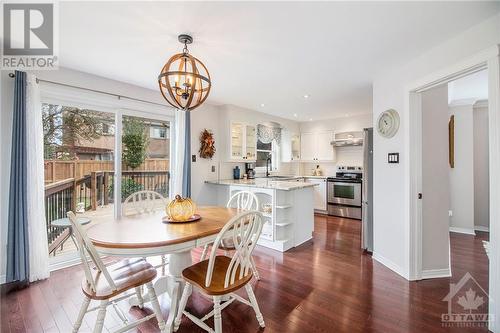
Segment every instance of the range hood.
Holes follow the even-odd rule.
[[[363,131],[352,131],[348,132],[339,132],[334,134],[334,139],[335,140],[331,141],[331,145],[335,147],[354,146],[361,146],[363,143]]]

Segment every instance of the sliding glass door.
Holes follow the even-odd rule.
[[[112,184],[115,155],[115,117],[113,113],[98,111],[94,109],[76,106],[65,103],[42,103],[42,117],[44,132],[44,167],[46,223],[49,253],[53,257],[61,257],[57,261],[75,257],[77,246],[66,216],[67,211],[72,211],[76,213],[81,223],[85,227],[105,218],[113,215],[113,205]]]
[[[171,139],[173,119],[167,114],[172,110],[145,103],[128,103],[139,108],[123,108],[124,100],[110,97],[103,98],[98,94],[89,94],[83,103],[81,99],[82,93],[76,94],[60,94],[55,98],[53,94],[42,95],[42,107],[44,135],[45,220],[51,266],[51,270],[71,265],[79,262],[76,243],[66,216],[68,211],[73,211],[84,228],[109,221],[122,215],[125,201],[129,196],[140,191],[153,191],[159,194],[157,205],[164,205],[170,193],[172,140]]]
[[[147,199],[155,203],[149,203],[159,206],[164,206],[170,192],[170,159],[171,129],[169,121],[157,119],[124,115],[122,118],[122,134],[121,138],[122,144],[121,148],[122,152],[121,165],[121,191],[122,213],[127,214],[134,213],[134,211],[128,211],[126,201],[139,200]],[[140,196],[136,194],[142,192]]]

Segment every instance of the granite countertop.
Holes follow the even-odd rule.
[[[318,186],[318,184],[309,183],[296,181],[276,180],[263,178],[258,178],[254,179],[245,179],[235,180],[231,179],[216,181],[218,180],[210,181],[205,181],[205,183],[219,185],[226,185],[224,186],[236,185],[254,187],[272,189],[288,191],[293,190],[316,186]],[[294,177],[297,178],[305,178],[303,177]]]

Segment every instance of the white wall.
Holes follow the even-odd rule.
[[[450,230],[455,231],[469,233],[474,233],[474,146],[473,123],[473,108],[471,104],[468,105],[452,106],[449,109],[449,116],[454,115],[455,132],[455,147],[454,151],[455,161],[454,168],[449,168],[450,184],[450,208],[452,212],[450,219]]]
[[[473,117],[474,127],[473,131],[474,141],[474,224],[482,230],[489,230],[489,211],[490,207],[489,202],[489,146],[488,111],[487,103],[482,102],[474,105]]]
[[[191,195],[197,204],[202,205],[217,205],[217,196],[211,187],[203,183],[207,180],[217,180],[220,158],[221,160],[221,137],[219,127],[220,118],[219,107],[207,105],[203,105],[191,112],[191,154],[197,156],[196,161],[191,163]],[[212,159],[204,159],[200,157],[198,151],[200,147],[199,139],[200,133],[205,129],[211,130],[214,134],[216,152]],[[215,169],[215,172],[212,172],[212,165]]]
[[[336,132],[357,131],[361,131],[365,128],[372,127],[372,113],[367,113],[367,114],[329,119],[325,120],[300,123],[300,132],[332,131]],[[329,163],[320,163],[319,164],[325,175],[330,176],[335,176],[335,165],[344,165],[363,166],[363,150],[362,145],[358,147],[344,147],[336,148],[336,161]],[[314,169],[318,163],[305,163],[301,163],[301,175],[310,175],[312,169]]]
[[[437,71],[448,67],[492,46],[500,43],[500,15],[496,15],[430,50],[403,65],[396,66],[376,76],[373,85],[373,128],[380,113],[390,108],[396,109],[399,113],[401,118],[401,127],[398,133],[391,139],[383,138],[375,132],[374,139],[374,257],[406,278],[410,278],[410,200],[414,200],[415,193],[410,193],[409,138],[410,125],[405,89],[409,85],[428,76]],[[387,156],[388,152],[400,152],[400,164],[387,164]]]
[[[448,212],[450,205],[450,187],[448,153],[448,89],[447,84],[422,92],[422,191],[423,195],[422,206],[422,267],[423,275],[440,271],[440,274],[449,274],[450,255],[449,250],[449,223]]]

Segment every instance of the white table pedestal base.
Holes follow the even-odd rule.
[[[168,318],[166,321],[166,332],[173,332],[173,323],[177,313],[178,303],[181,297],[184,286],[184,282],[181,274],[184,269],[192,265],[191,251],[184,251],[186,252],[173,253],[169,255],[169,265],[168,263],[169,273],[167,276],[162,276],[157,279],[154,284],[155,293],[159,296],[165,294],[167,294],[170,301],[170,309]],[[136,296],[129,297],[129,304],[132,306],[139,306],[140,302]],[[148,293],[146,293],[142,295],[143,301],[145,303],[150,301]]]

